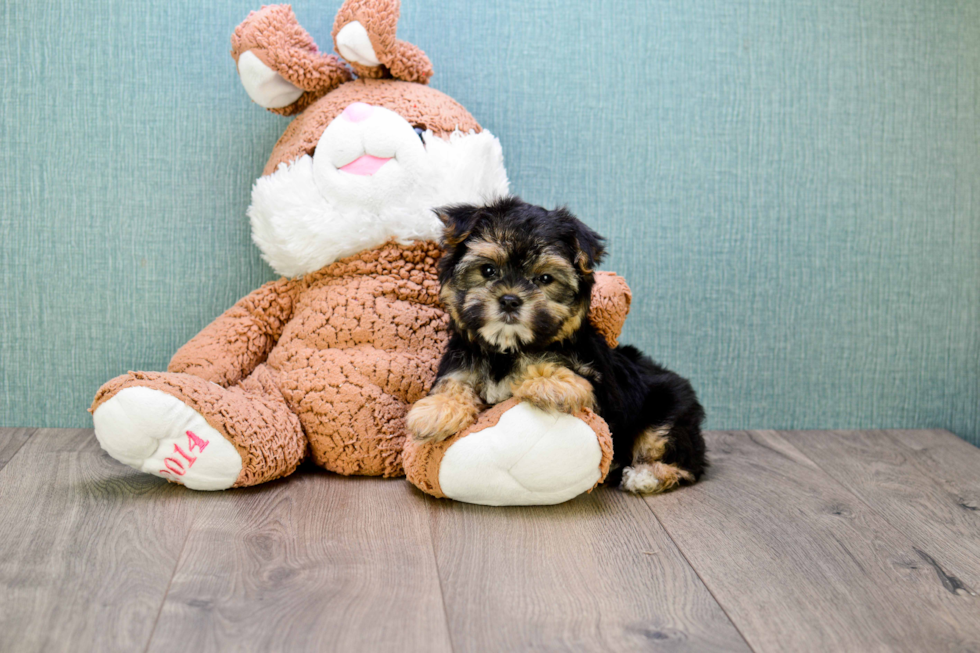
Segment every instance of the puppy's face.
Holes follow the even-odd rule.
[[[516,198],[507,198],[484,207],[454,206],[436,211],[446,225],[443,240],[446,253],[440,263],[441,297],[457,329],[466,337],[496,351],[511,352],[543,347],[570,337],[578,330],[587,314],[593,281],[593,269],[603,254],[600,236],[563,209],[551,211],[525,203]]]

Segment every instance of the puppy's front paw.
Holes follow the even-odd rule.
[[[549,363],[530,365],[520,381],[514,383],[512,390],[513,396],[522,401],[526,401],[545,411],[574,414],[585,408],[593,408],[595,400],[592,386],[590,382],[566,368]]]
[[[415,440],[420,441],[434,440],[440,441],[466,428],[475,422],[480,408],[472,402],[453,394],[435,394],[424,398],[415,403],[407,415],[406,420],[407,428]]]

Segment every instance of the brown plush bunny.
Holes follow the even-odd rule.
[[[251,292],[176,352],[166,373],[132,372],[109,381],[98,391],[91,409],[99,442],[117,461],[202,491],[254,485],[292,473],[307,455],[324,468],[343,474],[406,476],[418,487],[433,495],[495,505],[557,503],[593,488],[607,474],[612,446],[605,423],[593,413],[554,416],[513,400],[487,410],[473,427],[440,443],[420,445],[406,438],[404,417],[411,404],[427,394],[446,340],[447,318],[439,305],[436,272],[441,224],[431,209],[445,204],[482,202],[507,193],[508,184],[499,142],[458,103],[427,85],[433,69],[423,51],[396,38],[398,0],[349,0],[340,8],[333,30],[334,45],[356,74],[335,56],[321,53],[287,5],[269,6],[251,14],[234,32],[232,53],[245,89],[256,103],[281,115],[297,115],[275,146],[263,174],[254,185],[248,216],[263,258],[283,277]],[[591,318],[608,339],[615,340],[629,307],[629,290],[616,274],[599,273]]]

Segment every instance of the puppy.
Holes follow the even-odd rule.
[[[443,241],[445,252],[439,263],[440,297],[450,316],[451,336],[430,395],[416,403],[407,416],[408,429],[417,440],[443,439],[471,425],[485,404],[497,404],[512,396],[545,410],[572,413],[591,407],[606,420],[612,434],[615,466],[623,470],[606,480],[640,495],[660,492],[698,480],[707,464],[700,426],[705,415],[688,380],[660,366],[631,345],[611,348],[588,320],[595,267],[604,255],[603,238],[564,209],[549,211],[511,196],[484,207],[461,205],[436,210],[445,226]]]

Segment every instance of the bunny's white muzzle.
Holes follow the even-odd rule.
[[[412,125],[396,113],[387,109],[358,102],[350,105],[328,125],[321,136],[314,155],[314,173],[317,186],[323,196],[376,209],[391,204],[394,198],[404,194],[419,184],[423,176],[431,173],[426,156],[426,146]]]

